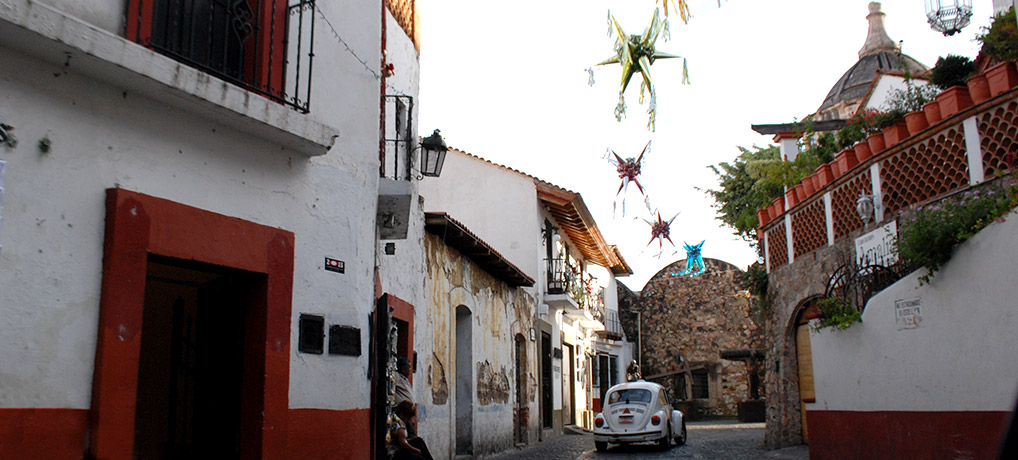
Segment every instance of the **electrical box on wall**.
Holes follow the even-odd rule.
[[[408,231],[411,197],[410,182],[390,179],[380,179],[376,220],[381,239],[406,239]]]
[[[299,330],[298,351],[303,353],[320,354],[324,354],[324,316],[301,314],[299,320]]]
[[[360,328],[338,325],[332,325],[329,329],[329,354],[334,355],[361,356],[361,333]]]

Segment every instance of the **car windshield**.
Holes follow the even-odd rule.
[[[608,404],[612,404],[620,402],[631,403],[649,403],[651,400],[651,391],[644,389],[621,389],[610,394],[608,398]]]

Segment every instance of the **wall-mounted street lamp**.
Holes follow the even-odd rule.
[[[940,32],[947,36],[953,35],[969,24],[972,13],[972,0],[926,0],[925,3],[928,22],[933,30]]]
[[[438,177],[441,173],[448,148],[441,135],[439,129],[435,129],[432,135],[424,139],[421,144],[421,175],[431,177]]]
[[[856,210],[860,218],[863,222],[865,227],[874,216],[874,211],[875,209],[873,195],[861,194],[856,203]]]

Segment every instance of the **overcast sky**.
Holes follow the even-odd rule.
[[[756,260],[756,253],[716,219],[711,200],[695,188],[717,188],[717,179],[706,166],[735,159],[739,146],[769,146],[772,138],[752,132],[750,124],[791,122],[815,111],[841,75],[856,62],[867,33],[867,0],[721,0],[689,0],[693,15],[688,24],[671,15],[671,40],[658,40],[657,49],[687,58],[691,85],[681,85],[681,60],[657,60],[651,69],[658,95],[657,132],[647,131],[646,105],[639,105],[639,76],[635,76],[626,94],[628,117],[617,123],[614,114],[621,74],[619,65],[595,67],[595,85],[588,86],[587,68],[612,56],[614,40],[607,35],[609,9],[629,35],[643,33],[657,4],[651,0],[522,0],[509,3],[478,0],[420,0],[422,30],[419,132],[425,136],[438,127],[450,146],[522,171],[581,194],[608,243],[617,245],[636,274],[620,280],[637,291],[665,265],[686,257],[681,243],[704,241],[703,257],[723,260],[744,268]],[[890,0],[882,4],[888,36],[903,43],[903,52],[932,68],[938,56],[958,54],[974,58],[978,49],[974,36],[990,20],[992,0],[975,0],[972,24],[950,38],[929,29],[922,0]],[[643,219],[651,219],[635,186],[628,189],[626,215],[612,207],[620,180],[604,154],[610,148],[623,157],[635,157],[648,141],[652,141],[641,179],[651,203],[665,219],[678,214],[670,229],[674,247],[666,243],[662,254],[656,242],[649,246],[650,228]]]

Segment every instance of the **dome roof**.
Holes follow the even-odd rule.
[[[867,39],[859,53],[859,60],[844,73],[828,94],[817,112],[822,115],[826,110],[836,106],[843,102],[850,104],[860,101],[879,72],[888,71],[910,72],[917,75],[927,72],[928,68],[914,59],[901,53],[897,45],[887,34],[884,28],[883,19],[885,15],[880,9],[880,2],[871,2],[869,6]]]
[[[843,101],[850,103],[859,101],[865,94],[879,71],[908,71],[916,75],[924,73],[928,70],[925,66],[909,56],[903,54],[899,56],[897,52],[882,50],[877,52],[863,56],[850,68],[842,76],[829,92],[818,111],[822,113],[827,109]]]

